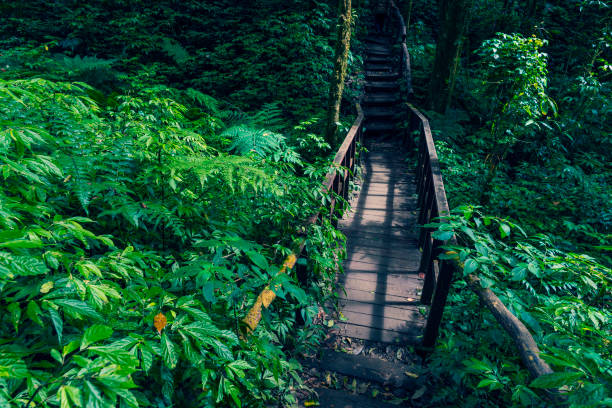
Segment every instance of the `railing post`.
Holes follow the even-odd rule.
[[[438,265],[439,271],[436,285],[426,324],[423,341],[423,346],[428,348],[433,347],[438,336],[439,328],[441,322],[451,283],[454,270],[454,265],[447,261],[438,261]]]

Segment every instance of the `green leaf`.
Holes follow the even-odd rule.
[[[21,319],[21,309],[19,303],[10,303],[6,308],[9,313],[10,311],[10,314],[11,320],[15,329],[15,332],[18,332],[20,319]]]
[[[437,231],[433,232],[432,237],[435,239],[442,241],[446,241],[452,238],[454,234],[455,233],[452,230],[448,231]]]
[[[9,353],[0,353],[0,378],[16,379],[25,378],[30,375],[28,371],[27,367],[24,361],[14,356]]]
[[[42,312],[40,308],[36,302],[34,301],[30,301],[27,306],[26,313],[29,318],[36,323],[41,326],[45,326],[40,316]]]
[[[269,267],[269,265],[265,257],[259,253],[255,251],[248,251],[247,254],[253,263],[261,269],[266,271]]]
[[[65,386],[61,386],[58,390],[57,395],[57,397],[60,401],[60,408],[70,408],[69,398],[65,388]]]
[[[90,345],[99,341],[107,338],[111,336],[114,330],[108,326],[96,324],[86,329],[81,342],[80,350],[84,349]]]
[[[161,339],[162,357],[165,363],[170,369],[174,369],[178,361],[178,355],[175,344],[169,339],[165,332],[162,333]]]
[[[519,281],[524,280],[527,274],[527,269],[523,266],[518,266],[514,268],[513,268],[511,272],[512,274],[511,280],[515,281]]]
[[[239,369],[244,370],[253,369],[254,367],[244,360],[237,360],[227,365],[227,366],[233,369]]]
[[[472,273],[478,269],[479,265],[475,260],[470,258],[465,261],[464,266],[464,275],[467,275]]]
[[[70,398],[73,404],[77,406],[78,407],[82,407],[81,390],[75,387],[66,385],[68,386],[64,386],[66,392]]]
[[[506,224],[500,224],[499,229],[501,236],[501,238],[504,238],[510,235],[511,231],[511,228]]]
[[[479,278],[481,286],[482,287],[486,289],[491,287],[494,286],[495,282],[491,279],[488,278],[484,276],[480,276]]]
[[[62,342],[63,326],[63,322],[59,314],[56,310],[51,308],[50,310],[49,308],[49,313],[56,332],[58,337],[58,343],[61,344]]]
[[[74,351],[79,348],[80,342],[79,340],[74,340],[70,342],[63,347],[62,353],[64,357],[70,353]]]
[[[52,302],[59,306],[63,307],[65,313],[68,313],[74,316],[81,315],[87,317],[100,321],[104,320],[101,315],[87,303],[80,300],[72,299],[54,299]]]
[[[61,364],[65,363],[64,362],[64,360],[62,356],[59,351],[55,349],[51,349],[50,354],[53,358]]]
[[[564,385],[571,385],[577,380],[583,377],[585,375],[581,372],[556,372],[554,373],[546,374],[535,379],[531,382],[530,386],[536,388],[556,388],[560,387]]]
[[[493,388],[497,385],[502,385],[495,379],[483,379],[478,383],[477,388],[482,388],[488,386],[490,386],[490,389],[495,389]]]
[[[538,266],[534,263],[529,263],[527,267],[527,268],[532,274],[538,278],[542,277],[541,276],[541,272]]]
[[[465,226],[461,226],[460,228],[462,232],[466,234],[472,241],[476,241],[476,237],[474,233],[474,230]]]

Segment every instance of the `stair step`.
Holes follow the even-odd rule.
[[[390,122],[375,122],[367,124],[367,122],[365,126],[366,133],[378,133],[391,132],[396,130],[396,127],[394,123]]]
[[[375,37],[366,37],[364,41],[365,43],[383,45],[389,45],[393,43],[391,36],[379,36]]]
[[[369,81],[396,81],[398,80],[400,76],[397,72],[385,73],[370,72],[366,71],[366,80]]]
[[[366,71],[373,72],[386,72],[390,73],[394,71],[395,67],[394,65],[387,63],[374,63],[366,62],[365,67]]]
[[[394,105],[400,102],[400,99],[398,95],[394,93],[381,93],[383,94],[371,95],[367,95],[363,98],[362,105],[365,106],[372,106],[377,105],[375,106],[386,105]]]
[[[370,107],[368,108],[364,108],[364,111],[366,120],[373,118],[392,118],[399,113],[395,108],[391,107],[392,108],[386,107]]]
[[[394,82],[390,81],[391,82],[382,82],[372,81],[370,82],[366,82],[365,87],[366,85],[366,91],[368,92],[380,90],[387,91],[394,91],[399,89],[398,84]]]
[[[372,53],[376,54],[376,53],[380,54],[382,53],[391,54],[393,49],[391,45],[370,44],[368,44],[366,50],[368,54]]]
[[[318,407],[323,408],[397,408],[398,405],[387,403],[364,395],[354,394],[347,391],[328,389],[330,388],[314,388],[318,395]],[[300,408],[307,406],[303,401],[299,405]]]
[[[366,59],[371,58],[393,58],[393,52],[390,50],[367,50],[366,53]]]
[[[388,56],[377,56],[367,57],[365,61],[367,62],[365,63],[387,63],[392,64],[397,62],[395,58],[392,58],[394,57],[390,55]]]
[[[418,374],[414,373],[415,369],[411,366],[400,362],[390,362],[376,357],[331,351],[326,351],[320,360],[314,363],[320,370],[333,371],[348,376],[359,378],[367,381],[374,382],[387,386],[412,388],[419,384]]]

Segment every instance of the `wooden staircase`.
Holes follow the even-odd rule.
[[[344,272],[338,279],[339,303],[341,318],[330,332],[339,338],[350,343],[361,341],[368,345],[385,343],[403,346],[419,344],[423,332],[428,308],[420,303],[420,294],[423,284],[419,271],[421,254],[418,248],[417,205],[414,167],[404,161],[407,154],[402,148],[398,130],[400,95],[400,73],[393,55],[392,38],[387,36],[374,36],[367,39],[365,94],[362,103],[364,114],[364,143],[369,151],[364,160],[364,175],[359,192],[352,201],[352,211],[339,221],[339,227],[347,237],[347,258],[344,264]],[[418,378],[407,375],[419,370],[409,363],[400,361],[387,361],[377,357],[338,352],[331,347],[322,350],[319,360],[305,362],[312,369],[348,377],[362,382],[377,383],[389,389],[401,390],[404,395],[414,389],[419,383]],[[316,388],[319,406],[333,408],[388,408],[397,406],[380,400],[342,390],[319,387]]]

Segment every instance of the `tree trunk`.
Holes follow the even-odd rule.
[[[408,30],[410,25],[411,19],[411,15],[413,4],[413,0],[403,0],[402,5],[402,15],[404,19],[406,28],[406,30]]]
[[[429,102],[430,106],[438,112],[443,113],[446,111],[452,96],[452,85],[454,82],[457,70],[452,68],[458,61],[459,56],[458,52],[460,51],[468,12],[470,0],[442,0],[439,2],[440,10],[439,17],[441,28],[436,48],[436,55],[430,83]]]
[[[337,31],[337,39],[335,51],[334,71],[330,86],[328,112],[326,128],[326,139],[333,148],[338,144],[339,140],[337,129],[340,115],[340,107],[343,93],[348,61],[348,55],[350,47],[351,29],[351,0],[339,0],[339,15]]]

